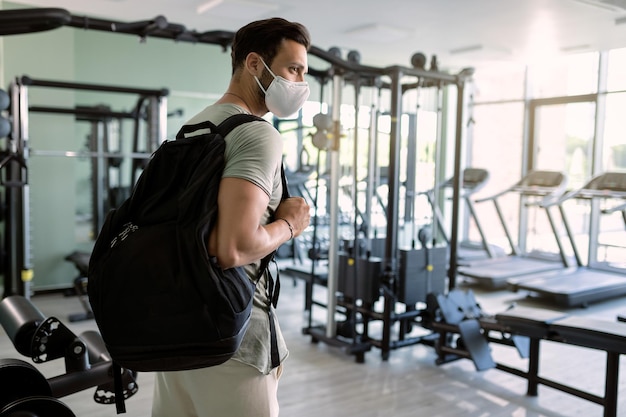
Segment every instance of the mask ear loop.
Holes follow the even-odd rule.
[[[267,65],[261,56],[259,54],[259,58],[264,66],[272,76],[274,79],[275,81],[277,77],[271,70]],[[264,88],[261,83],[259,78],[255,75],[254,77],[256,82],[264,93],[265,94],[267,94],[267,89]],[[269,85],[268,88],[269,90]]]
[[[257,82],[258,85],[264,93],[265,95],[267,94],[267,90],[263,87],[258,77],[255,75],[254,77],[256,82]]]
[[[271,70],[262,58],[260,56],[260,59],[264,66],[273,77],[275,80],[277,77]]]

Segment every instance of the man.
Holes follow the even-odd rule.
[[[302,233],[310,221],[309,207],[301,197],[282,200],[281,166],[282,162],[282,137],[271,124],[264,121],[253,121],[237,127],[226,137],[225,166],[218,197],[218,219],[209,241],[209,250],[223,269],[243,265],[251,279],[256,279],[260,260],[284,243]],[[283,362],[288,353],[272,309],[268,293],[270,280],[266,272],[257,285],[250,323],[240,348],[233,358],[222,365],[190,371],[156,373],[152,417],[274,417],[278,416],[277,384],[283,367],[272,363],[270,320],[275,322],[279,361]],[[244,112],[263,117],[268,111],[279,117],[286,117],[298,111],[308,97],[309,89],[303,78],[308,69],[307,53],[310,43],[308,31],[303,25],[276,18],[249,23],[235,34],[232,45],[232,76],[228,89],[218,101],[192,118],[187,124],[193,124],[208,120],[218,124],[231,115]]]

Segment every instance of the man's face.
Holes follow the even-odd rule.
[[[305,47],[297,42],[290,40],[284,40],[279,50],[270,67],[275,74],[281,76],[290,81],[299,82],[304,81],[304,76],[308,70],[308,55]]]
[[[266,63],[271,70],[276,76],[280,76],[292,82],[300,82],[304,81],[304,77],[308,70],[308,56],[306,48],[299,43],[292,40],[284,40],[279,49],[271,64]],[[262,71],[259,80],[266,90],[274,79],[261,63]],[[264,94],[259,88],[258,93],[259,100],[264,100]]]

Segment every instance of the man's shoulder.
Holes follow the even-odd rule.
[[[246,112],[240,107],[234,104],[226,103],[224,104],[214,104],[207,107],[188,120],[185,124],[187,125],[196,124],[208,121],[218,125],[230,117],[239,114],[246,114]],[[280,134],[270,122],[264,119],[265,120],[254,120],[243,124],[246,128],[238,129],[243,126],[238,126],[236,129],[239,133],[248,134],[252,131],[257,135],[266,135],[271,137],[280,136]]]
[[[184,123],[188,125],[210,121],[217,125],[231,116],[238,114],[244,113],[242,108],[234,104],[226,103],[222,104],[213,104],[206,107]]]

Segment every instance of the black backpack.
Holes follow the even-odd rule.
[[[250,317],[255,285],[241,267],[223,270],[208,256],[207,247],[208,236],[216,219],[218,190],[224,166],[225,136],[235,127],[246,122],[264,119],[244,114],[238,114],[227,119],[218,126],[209,122],[184,126],[177,135],[177,140],[164,142],[153,155],[139,179],[131,195],[118,209],[110,211],[96,241],[89,264],[88,293],[95,320],[114,363],[134,371],[162,371],[196,369],[220,364],[231,358],[239,347]],[[209,128],[210,132],[188,138],[184,134]],[[265,270],[273,254],[263,259],[260,274]],[[287,186],[283,172],[283,197],[287,196]],[[278,291],[269,294],[275,306]],[[277,352],[274,333],[272,348]],[[270,288],[275,286],[270,278]]]

